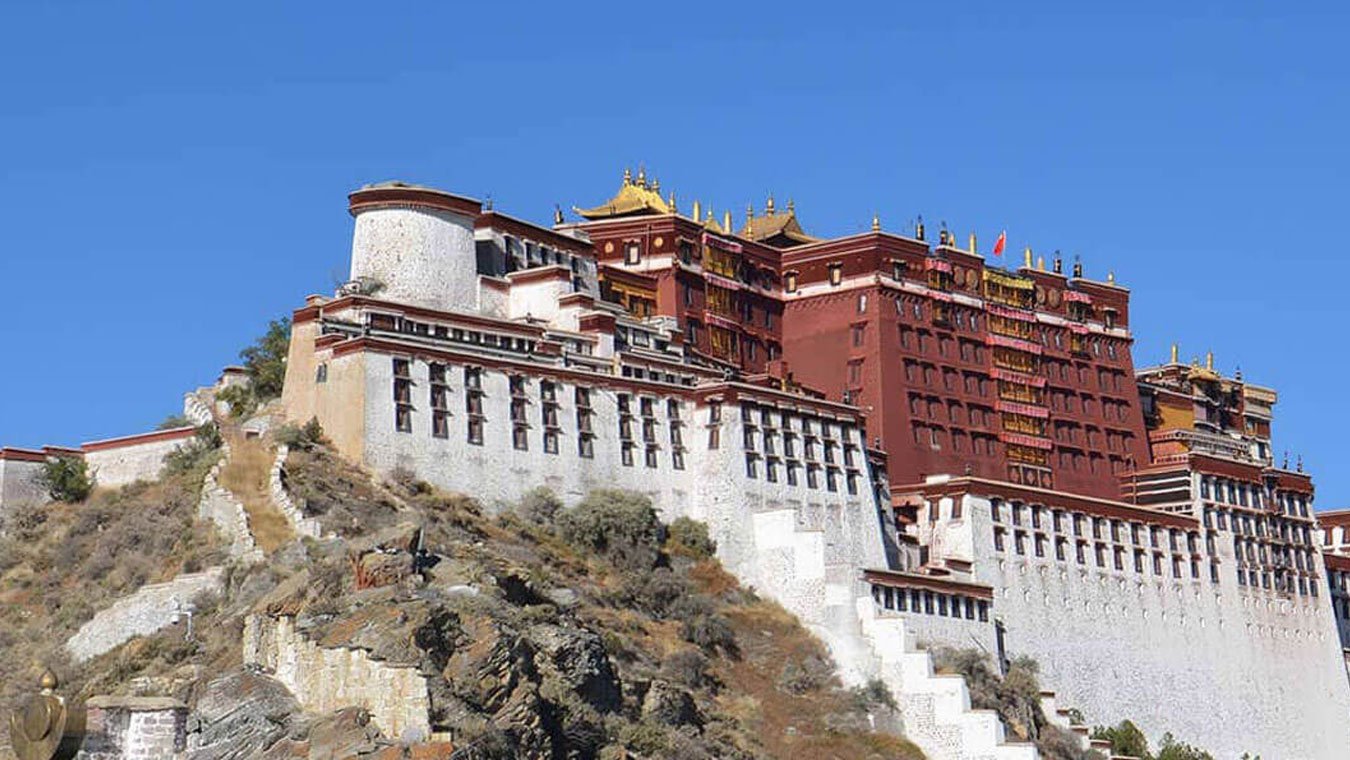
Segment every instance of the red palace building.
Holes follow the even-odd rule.
[[[679,214],[673,196],[662,198],[658,185],[626,173],[618,195],[602,205],[575,211],[587,221],[577,224],[595,244],[604,294],[636,315],[677,319],[687,347],[713,366],[818,393],[856,405],[866,413],[873,445],[886,452],[891,483],[914,483],[933,473],[964,474],[1115,500],[1122,496],[1121,476],[1149,462],[1148,437],[1130,352],[1129,291],[1113,282],[1086,280],[1078,263],[1066,274],[1061,260],[1033,262],[1029,248],[1019,268],[1000,266],[977,253],[973,236],[965,249],[944,229],[932,246],[920,222],[910,236],[884,231],[876,219],[868,232],[823,241],[804,233],[791,203],[782,211],[770,198],[761,214],[748,210],[742,228],[733,232],[729,212],[720,221],[695,203],[691,215]]]

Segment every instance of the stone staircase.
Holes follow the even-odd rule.
[[[993,711],[972,709],[965,680],[957,675],[936,675],[929,653],[919,650],[901,619],[877,617],[871,596],[861,593],[858,566],[850,561],[830,562],[831,542],[845,539],[828,535],[828,526],[816,526],[792,509],[778,509],[754,513],[750,519],[756,542],[748,571],[757,589],[779,602],[827,644],[845,684],[858,684],[877,676],[891,691],[903,719],[905,735],[932,760],[1040,760],[1033,744],[1006,741],[1003,724]]]
[[[878,675],[891,690],[900,709],[906,736],[934,760],[1039,760],[1038,751],[1033,744],[1007,741],[1003,724],[994,711],[972,709],[965,679],[958,675],[943,675],[935,673],[931,655],[917,647],[913,637],[900,618],[876,616],[871,598],[859,598],[856,607],[864,635],[871,642],[878,661]]]
[[[249,524],[249,517],[242,501],[219,482],[220,471],[230,455],[230,448],[227,442],[222,447],[222,458],[208,471],[203,483],[198,508],[199,517],[210,520],[217,526],[229,542],[229,552],[231,557],[247,563],[256,563],[263,559],[263,552],[255,540]]]

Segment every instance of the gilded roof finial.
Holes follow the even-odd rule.
[[[775,211],[774,199],[772,193],[770,193],[767,199],[766,204],[766,214],[770,216],[774,215]]]
[[[971,254],[976,254],[978,249],[977,246],[977,238],[976,233],[972,231],[969,235],[969,247],[968,249]]]
[[[559,205],[555,204],[554,225],[560,225],[564,223],[564,216],[562,211]]]
[[[746,209],[746,216],[747,224],[749,224],[754,217],[753,206],[751,203],[748,203]]]
[[[871,224],[871,230],[874,232],[879,232],[881,229],[881,225],[879,217],[879,214],[875,213],[874,214]]]
[[[692,212],[692,218],[697,222],[701,221],[701,201],[696,199],[693,203]]]
[[[623,175],[623,182],[622,184],[626,186],[632,184],[632,175],[630,167],[625,167]]]
[[[1027,268],[1032,268],[1033,254],[1032,248],[1029,245],[1024,248],[1024,266]]]
[[[713,209],[709,207],[706,212],[705,225],[716,229],[717,227],[716,221],[714,215]]]
[[[1045,272],[1045,261],[1044,256],[1038,256],[1037,258],[1036,267],[1038,271]]]
[[[668,201],[668,205],[672,214],[678,214],[678,209],[676,203],[676,194],[672,191],[669,195]]]
[[[1179,364],[1179,345],[1175,342],[1171,344],[1170,364]]]
[[[655,192],[659,194],[660,190],[660,186],[659,179],[654,177],[651,185],[651,189]]]
[[[1114,271],[1109,269],[1107,277],[1107,284],[1114,284],[1115,280]]]
[[[640,164],[637,179],[637,184],[645,189],[647,187],[645,171],[645,167]]]
[[[729,209],[724,212],[723,227],[723,232],[730,234],[732,229],[732,214]]]
[[[1214,367],[1214,355],[1213,351],[1207,351],[1206,356],[1205,368],[1208,370],[1213,371]]]

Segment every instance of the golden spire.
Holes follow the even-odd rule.
[[[770,193],[767,199],[766,204],[766,215],[770,216],[774,215],[775,211],[774,200],[773,195]]]
[[[1107,281],[1108,284],[1115,284],[1115,278],[1113,270],[1109,271],[1108,270]]]
[[[560,225],[564,223],[564,218],[563,213],[559,205],[555,204],[554,225]]]
[[[787,205],[787,210],[789,214],[795,214],[795,206],[793,198],[789,198]]]
[[[655,192],[659,194],[660,190],[660,186],[659,179],[654,177],[651,185],[651,189]]]
[[[976,233],[972,231],[969,235],[969,252],[973,254],[977,253],[977,238]]]
[[[628,185],[632,184],[632,178],[631,169],[625,166],[623,177],[623,185]]]
[[[1171,344],[1171,353],[1170,364],[1179,364],[1179,345],[1175,342]]]
[[[692,218],[697,222],[701,221],[701,202],[697,199],[693,202],[692,213]]]
[[[646,183],[645,167],[640,164],[639,170],[637,178],[637,184],[645,188],[647,186]]]
[[[714,213],[711,207],[706,212],[705,226],[709,226],[715,229],[718,228],[714,217]]]
[[[673,214],[678,214],[678,209],[676,203],[676,194],[672,191],[669,195],[668,204],[670,208],[670,212]]]
[[[751,203],[748,203],[746,209],[746,216],[747,224],[749,224],[754,217],[753,206]]]
[[[1031,246],[1026,246],[1024,250],[1024,265],[1027,269],[1032,267],[1033,254]]]
[[[1037,256],[1037,270],[1041,271],[1045,271],[1045,260],[1043,256]]]
[[[1213,371],[1214,367],[1214,356],[1213,351],[1208,351],[1206,355],[1205,366],[1207,370]]]
[[[730,234],[732,229],[732,215],[729,209],[724,212],[723,229],[724,233]]]
[[[871,224],[871,230],[874,232],[879,232],[881,229],[881,224],[879,218],[879,214],[875,213],[874,214]]]

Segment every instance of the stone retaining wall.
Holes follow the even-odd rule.
[[[348,707],[363,707],[386,736],[405,742],[424,741],[431,735],[429,715],[430,703],[426,679],[415,667],[391,665],[374,660],[363,649],[321,648],[296,630],[293,616],[273,617],[253,614],[246,619],[244,635],[244,662],[265,668],[290,690],[302,707],[311,712],[326,713]]]
[[[66,643],[66,648],[77,661],[84,661],[100,655],[135,637],[149,635],[180,621],[191,600],[199,594],[207,592],[219,593],[223,586],[223,568],[215,567],[202,572],[181,575],[168,582],[145,586],[101,611],[82,626]]]
[[[269,480],[269,493],[274,506],[282,513],[297,536],[317,538],[322,538],[322,527],[317,519],[305,517],[302,509],[294,502],[285,486],[284,477],[284,466],[289,453],[289,446],[280,443],[277,448],[276,456],[270,471]]]
[[[229,445],[222,446],[223,457],[208,471],[202,486],[198,511],[199,517],[210,520],[217,525],[229,542],[230,556],[248,562],[257,562],[263,558],[263,553],[254,540],[249,524],[247,513],[242,502],[219,483],[219,473],[230,454]]]

